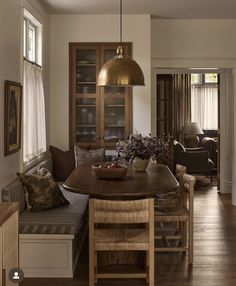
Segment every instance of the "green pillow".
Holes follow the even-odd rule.
[[[62,193],[50,172],[45,168],[40,168],[35,173],[31,174],[27,174],[17,173],[24,187],[27,207],[28,210],[34,212],[38,212],[56,208],[61,206],[68,205],[69,203]]]

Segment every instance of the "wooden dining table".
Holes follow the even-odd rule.
[[[149,164],[145,172],[136,171],[130,167],[128,168],[127,175],[120,179],[100,179],[96,177],[91,165],[82,165],[77,167],[71,174],[62,186],[68,191],[88,195],[92,198],[122,200],[133,199],[148,198],[178,190],[179,184],[172,173],[167,166],[153,162]]]
[[[165,194],[169,192],[173,192],[178,190],[179,184],[168,167],[164,165],[155,163],[150,163],[145,172],[136,171],[129,166],[126,176],[120,179],[100,179],[96,177],[91,165],[82,165],[77,167],[71,174],[62,186],[68,191],[87,195],[91,198],[115,200],[129,200],[155,197],[156,195]],[[111,256],[108,252],[102,253],[100,257],[100,265],[107,265],[116,264],[118,260],[120,264],[125,264],[142,265],[144,260],[143,253],[141,252],[136,252],[131,255],[127,254],[127,251],[122,252],[113,252]]]

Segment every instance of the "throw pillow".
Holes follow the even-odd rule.
[[[102,148],[95,150],[87,150],[80,148],[79,147],[75,145],[74,147],[75,163],[76,167],[83,164],[89,164],[101,162],[105,160],[105,150],[106,149]]]
[[[63,195],[57,184],[53,178],[52,174],[45,168],[41,168],[36,171],[36,173],[25,175],[26,174],[17,173],[25,189],[26,202],[28,210],[34,212],[38,212],[47,210],[55,208],[69,204],[69,203]]]
[[[75,167],[75,163],[74,154],[73,150],[65,151],[63,151],[55,147],[51,146],[49,148],[52,156],[53,168],[53,174],[56,181],[65,181],[74,169]]]

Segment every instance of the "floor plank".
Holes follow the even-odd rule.
[[[194,233],[195,237],[194,250],[194,264],[190,268],[187,263],[187,256],[183,256],[179,254],[157,254],[155,258],[156,263],[155,268],[155,285],[162,286],[232,286],[236,285],[236,207],[231,206],[231,199],[230,195],[222,195],[217,193],[216,187],[204,187],[195,191],[195,216]],[[77,285],[84,286],[88,286],[88,251],[86,247],[82,254],[75,279],[25,279],[20,286],[72,286]],[[133,281],[129,280],[112,280],[108,281],[102,281],[97,285],[106,286],[137,286],[145,285],[144,281],[137,280]]]

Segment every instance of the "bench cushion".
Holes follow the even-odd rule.
[[[88,196],[79,194],[72,193],[65,190],[60,186],[61,189],[65,197],[71,204],[54,209],[38,213],[34,213],[24,210],[20,215],[20,233],[25,234],[75,234],[79,233],[85,219],[87,206],[88,202]]]

